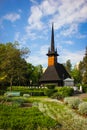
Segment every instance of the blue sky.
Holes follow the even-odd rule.
[[[19,42],[21,48],[25,47],[29,48],[31,52],[27,58],[27,62],[34,64],[32,65],[36,65],[40,64],[44,67],[48,66],[47,65],[47,58],[46,54],[50,45],[51,37],[51,30],[52,22],[54,22],[55,46],[57,47],[58,53],[60,56],[58,58],[58,62],[63,63],[64,63],[69,59],[70,59],[72,64],[74,65],[83,59],[83,57],[85,53],[85,49],[87,45],[87,0],[0,0],[0,43],[14,42],[17,41]]]

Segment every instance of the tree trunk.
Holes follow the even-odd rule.
[[[12,91],[12,82],[13,78],[11,76],[10,83],[10,91]]]

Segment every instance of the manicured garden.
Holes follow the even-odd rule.
[[[32,97],[22,97],[24,96],[16,97],[12,97],[0,96],[0,129],[7,130],[44,130],[86,130],[87,126],[87,117],[82,114],[77,113],[77,109],[74,109],[69,105],[65,102],[62,102],[56,99],[52,99],[47,97],[39,97],[41,96],[36,97],[30,96]],[[78,103],[75,105],[76,106]]]
[[[32,98],[31,100],[27,98],[21,97],[0,97],[1,101],[0,99],[0,129],[9,130],[33,130],[46,129],[55,128],[58,123],[58,122],[48,116],[48,115],[46,116],[38,109],[39,108],[34,105],[36,104],[32,102]],[[30,104],[28,105],[26,105],[26,104]],[[24,103],[25,105],[24,107]]]

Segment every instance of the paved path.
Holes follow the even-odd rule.
[[[78,94],[74,96],[77,97],[78,97],[82,99],[87,98],[87,93],[82,93],[84,94]]]

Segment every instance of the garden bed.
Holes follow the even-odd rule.
[[[32,107],[32,103],[22,103],[21,107]]]
[[[51,130],[86,130],[87,126],[87,118],[81,115],[77,112],[76,111],[78,110],[72,109],[66,105],[62,102],[58,100],[49,98],[35,97],[26,98],[22,97],[13,97],[9,99],[8,98],[8,102],[10,99],[13,100],[17,101],[23,104],[21,106],[15,105],[9,106],[11,105],[5,104],[0,105],[0,112],[1,110],[0,117],[0,126],[4,126],[2,127],[0,127],[1,128],[7,127],[8,125],[12,127],[12,129],[11,130],[14,128],[18,130],[16,127],[17,127],[22,130],[27,130],[26,126],[30,130],[30,126],[31,128],[31,130]],[[38,116],[38,114],[34,114],[38,112],[36,111],[39,109],[38,113],[42,112],[41,113],[42,116]],[[35,122],[36,124],[38,123],[40,125],[35,127]],[[15,124],[10,124],[10,123],[14,122],[15,119]],[[55,123],[57,123],[57,125],[55,127],[54,125]],[[28,121],[32,119],[32,122],[31,122]],[[31,116],[33,113],[33,117]],[[54,122],[54,124],[51,123]],[[6,103],[5,101],[4,103]],[[15,101],[14,103],[16,103]],[[49,120],[48,118],[49,116]],[[3,122],[2,120],[3,118]],[[31,123],[31,125],[29,124]],[[12,117],[13,116],[15,117]],[[56,127],[58,128],[55,128]]]

